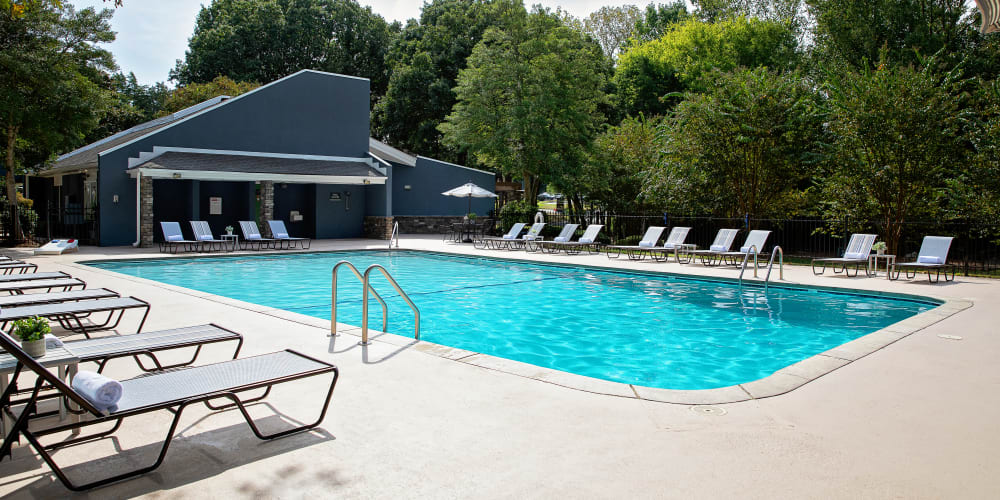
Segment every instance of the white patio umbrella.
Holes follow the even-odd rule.
[[[478,186],[471,182],[470,182],[457,187],[442,193],[441,195],[457,197],[467,197],[469,206],[467,213],[471,212],[471,199],[474,197],[478,198],[497,197],[496,194]]]

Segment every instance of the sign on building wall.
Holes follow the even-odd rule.
[[[222,197],[209,197],[209,215],[222,215]]]

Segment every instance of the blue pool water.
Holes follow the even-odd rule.
[[[706,389],[744,383],[770,375],[781,368],[934,307],[934,303],[772,286],[766,295],[761,288],[652,274],[604,271],[576,266],[559,266],[404,251],[363,251],[322,253],[100,262],[88,263],[96,267],[326,319],[330,317],[331,268],[341,260],[348,260],[360,269],[376,263],[386,267],[421,310],[421,340],[607,380],[652,387],[678,389]],[[360,282],[342,268],[338,288],[338,322],[360,325],[361,307]],[[376,274],[373,284],[389,304],[389,332],[413,336],[412,312],[385,280]],[[369,309],[369,326],[381,329],[381,307],[372,299]]]

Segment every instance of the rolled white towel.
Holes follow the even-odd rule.
[[[558,242],[566,242],[570,240],[566,237],[562,236],[556,236],[553,241]]]
[[[53,349],[63,347],[64,343],[57,337],[51,334],[45,334],[44,337],[46,348]]]
[[[644,248],[651,248],[653,247],[655,243],[654,242],[646,241],[645,240],[639,242],[638,246]]]
[[[118,401],[122,398],[123,393],[123,388],[120,382],[95,372],[85,371],[81,371],[74,376],[72,383],[72,388],[85,398],[101,411],[110,410],[116,410]]]

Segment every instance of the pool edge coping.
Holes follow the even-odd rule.
[[[934,308],[787,366],[766,377],[752,381],[720,388],[683,390],[655,388],[605,380],[534,365],[509,359],[415,339],[396,334],[369,329],[369,340],[404,348],[412,347],[415,351],[466,364],[589,393],[655,402],[686,405],[730,404],[785,394],[891,345],[973,306],[975,302],[965,299],[932,297],[902,293],[852,289],[843,287],[816,285],[781,285],[783,288],[802,288],[881,297],[892,297],[938,303]],[[301,324],[330,331],[330,321],[282,309],[265,306],[126,274],[74,261],[62,264],[144,284]],[[731,283],[736,279],[693,275],[673,272],[621,269],[602,266],[541,262],[522,259],[491,256],[478,256],[484,258],[554,266],[580,267],[615,272],[666,276]],[[346,335],[361,337],[360,326],[337,323],[337,336]],[[414,249],[404,249],[408,252],[415,252],[476,257],[475,255]],[[329,253],[383,250],[377,249],[343,250],[303,252],[294,253]],[[102,262],[140,259],[97,258],[84,262]],[[250,255],[289,254],[273,252],[258,252]]]

